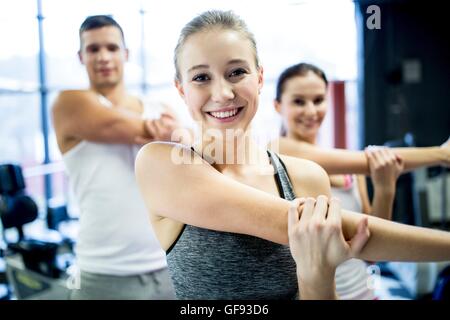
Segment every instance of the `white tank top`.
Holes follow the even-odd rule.
[[[350,259],[338,266],[335,277],[336,289],[340,299],[349,300],[371,300],[375,299],[374,290],[369,287],[371,287],[370,274],[367,263],[358,259]],[[337,197],[341,200],[342,207],[349,210],[354,211],[361,212],[362,208],[361,200],[357,185],[357,180],[355,176],[353,176],[353,182],[349,188],[338,188],[332,187],[331,192],[332,196]]]
[[[79,234],[77,238],[75,251],[77,258],[77,266],[80,270],[98,274],[121,275],[130,275],[149,272],[166,267],[166,261],[165,254],[156,238],[152,229],[148,214],[135,179],[134,164],[139,147],[134,145],[97,143],[82,141],[62,156],[69,176],[69,181],[79,208],[80,216]],[[99,99],[107,108],[112,104],[105,98],[100,95]],[[148,103],[143,105],[148,108]],[[155,110],[150,110],[155,114]]]

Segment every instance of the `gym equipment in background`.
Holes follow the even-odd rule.
[[[23,229],[24,225],[34,221],[38,218],[38,208],[34,200],[25,193],[25,184],[21,167],[14,164],[2,164],[0,168],[0,220],[4,231],[13,228],[17,229],[18,237],[16,242],[7,241],[4,235],[4,240],[6,247],[3,259],[6,261],[6,277],[16,299],[68,299],[69,290],[66,284],[68,276],[66,271],[73,261],[72,246],[73,242],[61,237],[54,241],[27,238]],[[58,223],[68,218],[65,208],[50,208],[47,223],[52,229],[57,229]]]

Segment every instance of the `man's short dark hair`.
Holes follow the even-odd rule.
[[[124,45],[125,45],[124,33],[120,25],[109,15],[96,15],[92,16],[88,16],[81,25],[79,30],[80,44],[80,50],[81,48],[81,36],[83,32],[104,27],[111,26],[118,28],[121,34]]]

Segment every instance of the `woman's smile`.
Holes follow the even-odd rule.
[[[226,108],[220,109],[216,111],[207,111],[206,113],[209,117],[214,119],[214,120],[219,122],[224,123],[232,122],[237,119],[242,112],[241,111],[245,108],[243,107],[236,107],[234,108]]]

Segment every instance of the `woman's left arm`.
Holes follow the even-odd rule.
[[[450,261],[450,232],[446,232],[429,228],[418,227],[399,223],[369,215],[364,215],[367,217],[369,230],[371,236],[362,251],[355,257],[369,261],[409,261],[413,262],[426,261]],[[312,197],[316,198],[320,195],[330,196],[330,184],[325,174],[308,179],[302,178],[304,174],[301,169],[296,167],[296,160],[289,157],[283,157],[287,166],[296,194],[302,197]],[[343,209],[341,210],[342,224],[342,230],[345,238],[348,242],[357,234],[358,224],[361,223],[362,214],[358,212],[354,212]]]
[[[364,151],[353,151],[342,149],[327,149],[319,148],[315,146],[285,138],[281,138],[278,145],[272,142],[272,148],[279,148],[279,153],[295,157],[307,159],[315,162],[322,166],[329,174],[359,174],[370,175],[370,170],[366,156]],[[439,165],[450,166],[450,138],[447,142],[440,146],[432,147],[408,148],[392,148],[392,150],[404,160],[404,168],[403,172],[408,172],[420,167]]]

